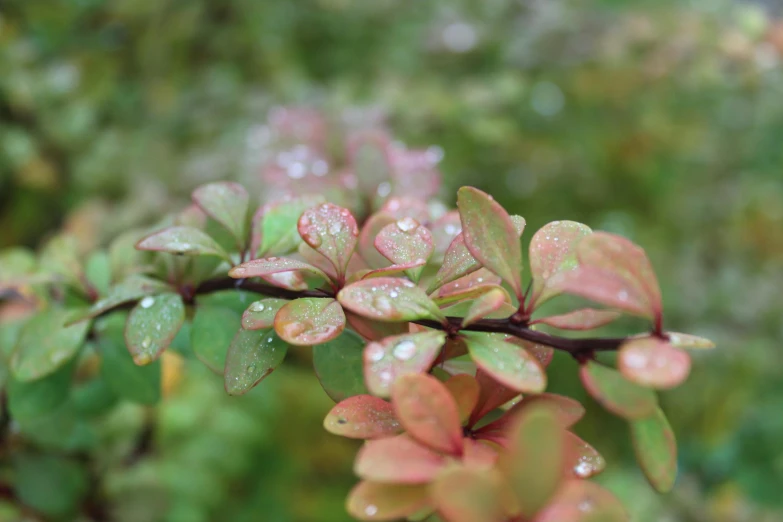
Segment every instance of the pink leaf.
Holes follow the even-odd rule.
[[[413,440],[407,435],[403,434],[395,437],[378,439],[369,441],[359,450],[354,466],[354,472],[362,478],[373,481],[398,484],[423,484],[431,482],[447,463],[445,457]]]
[[[466,246],[472,256],[488,269],[499,276],[511,286],[516,296],[521,300],[523,296],[521,281],[522,258],[520,242],[514,225],[506,211],[486,193],[471,187],[463,187],[458,192],[457,204],[461,217]]]
[[[430,489],[432,500],[437,510],[446,521],[453,522],[501,522],[507,519],[503,510],[502,482],[497,473],[489,470],[478,470],[461,467],[453,467],[443,472],[432,485]]]
[[[244,312],[242,318],[242,328],[248,330],[257,330],[271,328],[274,324],[274,319],[277,313],[288,301],[284,299],[268,298],[252,303]]]
[[[462,374],[449,378],[444,384],[449,391],[457,405],[459,412],[461,423],[466,423],[478,402],[480,394],[480,388],[478,382],[473,376]]]
[[[581,266],[573,270],[560,273],[550,279],[551,288],[555,291],[580,296],[611,308],[615,308],[631,314],[651,319],[649,304],[646,297],[624,279],[612,271],[600,268],[585,266]]]
[[[413,281],[418,281],[422,268],[431,255],[434,247],[431,234],[427,228],[422,226],[414,218],[406,217],[386,226],[377,235],[374,242],[375,246],[380,253],[395,264],[420,263],[421,267],[408,271],[409,276]]]
[[[413,283],[405,279],[384,277],[355,282],[341,290],[338,295],[338,299],[345,308],[355,313],[368,318],[389,321],[413,321],[423,319],[431,319],[444,322],[445,317],[435,303],[419,288]]]
[[[547,224],[536,232],[531,240],[529,250],[531,274],[533,278],[533,285],[531,297],[531,309],[559,293],[547,283],[556,274],[576,268],[577,264],[575,249],[579,241],[592,232],[590,228],[580,223],[572,221],[556,221]]]
[[[379,211],[389,214],[396,220],[402,219],[408,217],[412,218],[421,223],[429,222],[430,210],[426,200],[418,197],[403,196],[405,197],[392,197],[386,201]]]
[[[379,398],[367,395],[357,395],[346,399],[334,406],[324,420],[324,428],[331,433],[349,438],[364,439],[372,439],[390,437],[402,431],[400,424],[396,418],[391,404]]]
[[[468,299],[472,299],[498,286],[501,282],[500,278],[485,269],[482,268],[478,270],[442,286],[433,294],[433,299],[441,305],[448,304]]]
[[[472,303],[468,311],[462,321],[462,328],[466,327],[475,322],[486,317],[494,312],[498,311],[510,302],[510,297],[502,287],[495,287],[475,299]]]
[[[618,368],[625,377],[641,385],[661,389],[667,389],[675,387],[682,383],[690,373],[691,361],[689,356],[686,352],[674,347],[668,342],[658,338],[648,337],[634,339],[623,344],[618,355]]]
[[[364,351],[364,368],[365,382],[369,391],[373,394],[384,397],[388,397],[391,391],[392,385],[399,376],[410,374],[416,374],[428,371],[439,354],[446,339],[445,333],[440,331],[425,331],[427,332],[406,334],[387,338],[379,342],[374,342],[367,345]]]
[[[341,334],[345,326],[346,319],[340,304],[333,299],[325,298],[302,298],[291,301],[280,309],[275,317],[274,326],[276,333],[285,341],[294,345],[310,346],[323,343],[336,338]]]
[[[493,410],[509,402],[520,394],[517,390],[510,388],[499,382],[492,375],[480,369],[476,373],[476,378],[480,387],[480,392],[479,399],[469,420],[468,426],[473,426],[487,414]]]
[[[467,467],[475,469],[489,469],[496,465],[498,458],[498,452],[487,444],[467,437],[463,439],[464,445],[462,463]]]
[[[340,280],[344,277],[346,268],[357,244],[359,231],[355,218],[351,214],[349,210],[330,203],[325,203],[316,207],[306,210],[299,219],[298,228],[301,237],[307,244],[328,259],[334,266]]]
[[[585,408],[577,401],[566,396],[549,393],[544,393],[540,394],[530,395],[524,397],[501,417],[495,421],[479,429],[477,433],[482,435],[497,432],[505,432],[510,424],[514,420],[516,415],[531,407],[541,407],[550,409],[554,414],[558,421],[564,429],[569,428],[582,418],[585,412]]]
[[[429,489],[423,485],[408,485],[384,484],[375,482],[361,481],[349,494],[346,506],[348,513],[353,517],[359,520],[374,521],[393,521],[411,516],[427,508],[429,504]]]
[[[409,435],[423,444],[437,451],[451,455],[461,455],[463,450],[462,433],[457,405],[446,387],[434,377],[426,374],[410,374],[399,377],[392,386],[392,402],[396,416]]]
[[[412,262],[399,265],[392,265],[382,268],[375,269],[365,273],[361,277],[362,280],[382,277],[396,276],[404,272],[407,274],[413,272],[414,274],[425,266],[425,263],[420,260],[417,260]]]
[[[571,432],[566,432],[565,442],[566,448],[565,469],[567,474],[573,478],[586,479],[601,473],[606,468],[606,461],[592,446]]]
[[[365,339],[371,341],[376,341],[391,336],[400,335],[409,331],[408,324],[404,322],[396,323],[371,320],[366,318],[344,310],[348,324],[360,335]]]
[[[457,235],[461,232],[462,228],[461,222],[458,211],[450,211],[439,218],[430,226],[436,255],[441,259]]]
[[[534,320],[531,324],[545,324],[559,329],[568,330],[590,330],[604,326],[614,321],[621,316],[618,312],[613,311],[584,308],[564,314],[546,317]]]
[[[374,241],[379,232],[385,227],[396,222],[395,217],[389,213],[381,212],[377,212],[369,217],[363,225],[359,236],[358,251],[372,269],[382,267],[387,264],[387,260],[379,253],[375,247]]]
[[[583,480],[569,480],[563,485],[549,504],[534,518],[532,522],[626,522],[630,520],[621,503],[609,492],[595,483]]]
[[[286,272],[303,272],[323,279],[328,282],[329,277],[319,269],[309,264],[291,258],[275,257],[257,259],[243,263],[233,268],[229,272],[229,276],[237,279],[241,279],[253,277],[263,277]]]

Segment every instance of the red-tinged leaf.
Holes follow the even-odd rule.
[[[338,337],[345,327],[346,321],[342,308],[338,302],[329,298],[300,298],[292,301],[281,307],[274,319],[274,330],[285,341],[293,345],[308,346],[325,343]]]
[[[392,197],[385,202],[379,211],[389,214],[396,220],[402,219],[408,217],[412,218],[421,223],[429,222],[430,210],[425,199],[418,197]]]
[[[383,277],[396,276],[405,272],[407,277],[411,272],[415,273],[424,267],[425,263],[419,260],[408,263],[399,265],[392,265],[377,269],[371,270],[362,275],[360,279],[363,280]]]
[[[628,522],[630,519],[622,505],[612,494],[597,484],[583,480],[569,480],[560,489],[550,503],[534,518],[532,522]]]
[[[393,383],[401,376],[411,374],[419,374],[428,371],[439,354],[446,339],[446,334],[441,331],[425,331],[427,332],[407,334],[386,338],[379,342],[373,342],[367,345],[364,351],[364,370],[365,382],[370,392],[376,396],[386,397],[390,395]]]
[[[215,240],[199,229],[187,227],[169,227],[145,237],[136,244],[136,248],[140,250],[159,251],[179,255],[196,256],[207,255],[219,257],[231,263],[231,258]]]
[[[477,376],[477,367],[472,361],[460,360],[448,360],[437,366],[451,376],[460,375],[466,375]]]
[[[637,460],[651,485],[659,492],[665,493],[671,490],[676,479],[677,471],[677,448],[675,436],[662,410],[657,409],[655,413],[647,418],[631,422],[631,429],[633,445]]]
[[[428,229],[412,218],[406,217],[384,227],[377,235],[374,242],[376,249],[391,262],[398,265],[410,263],[416,263],[422,265],[418,268],[407,271],[408,276],[416,282],[420,276],[422,268],[430,257],[434,248],[432,237]]]
[[[434,251],[437,256],[442,256],[450,246],[456,236],[461,232],[462,228],[461,222],[458,211],[451,211],[438,218],[430,227],[434,245]]]
[[[225,365],[224,376],[224,384],[226,392],[231,395],[240,395],[246,393],[278,367],[283,362],[289,345],[279,338],[272,329],[264,330],[250,330],[240,329],[235,335],[228,349]]]
[[[608,307],[617,309],[635,315],[651,319],[650,306],[645,295],[641,293],[618,274],[605,269],[586,266],[580,266],[575,269],[557,274],[550,279],[549,284],[554,291],[580,296]]]
[[[464,466],[474,469],[490,469],[497,463],[498,457],[498,452],[487,444],[467,437],[463,439],[464,445],[462,460]]]
[[[500,383],[519,392],[534,393],[543,392],[546,387],[547,380],[545,371],[538,361],[529,352],[490,334],[474,332],[464,332],[471,357],[478,367],[489,374]]]
[[[506,211],[486,193],[471,187],[463,187],[458,192],[457,205],[460,213],[466,245],[472,256],[488,269],[500,277],[509,284],[517,297],[522,300],[523,292],[521,281],[522,259],[520,242],[514,225]]]
[[[430,283],[427,292],[431,293],[438,289],[444,285],[470,274],[481,268],[482,264],[472,256],[465,243],[465,238],[464,233],[460,232],[454,239],[446,251],[442,265]]]
[[[316,207],[306,210],[299,219],[298,228],[301,237],[308,245],[328,259],[335,268],[339,279],[343,278],[349,261],[356,247],[359,233],[356,221],[349,210],[330,203],[325,203]]]
[[[480,393],[478,402],[469,420],[468,426],[473,426],[487,414],[497,408],[509,402],[521,394],[515,389],[509,388],[497,380],[491,375],[480,368],[475,374],[477,380],[480,388]]]
[[[507,336],[504,341],[514,344],[523,348],[536,358],[536,360],[546,369],[551,362],[554,355],[554,349],[548,346],[534,343],[529,341],[512,336]],[[536,328],[534,324],[531,329],[535,330]]]
[[[512,442],[507,467],[510,483],[519,503],[521,514],[526,517],[531,517],[547,504],[559,487],[563,475],[562,471],[564,466],[566,445],[565,432],[551,409],[542,407],[532,407],[527,409],[519,416],[510,438]]]
[[[200,186],[192,194],[193,201],[207,214],[221,224],[231,233],[238,243],[244,247],[247,237],[247,218],[249,202],[249,195],[243,186],[232,182],[217,182]]]
[[[346,505],[349,515],[359,520],[372,521],[392,521],[402,519],[415,514],[427,508],[430,504],[428,487],[424,485],[407,485],[387,484],[365,481],[361,481],[349,494]]]
[[[395,323],[371,320],[344,310],[348,325],[355,331],[364,338],[370,341],[377,341],[392,336],[400,335],[409,331],[408,323],[403,322]]]
[[[526,226],[526,221],[524,217],[516,215],[511,215],[510,218],[515,230],[516,230],[517,235],[521,238]]]
[[[392,168],[393,194],[411,195],[427,200],[435,196],[440,188],[440,181],[441,175],[436,166],[442,158],[442,153],[432,148],[422,149],[409,149],[405,147],[395,146],[389,148],[389,156]]]
[[[258,330],[271,328],[274,324],[274,319],[279,309],[289,302],[288,300],[275,298],[267,298],[252,303],[244,312],[242,318],[242,328],[248,330]]]
[[[503,509],[502,488],[502,480],[496,473],[490,470],[478,470],[462,467],[453,467],[443,472],[430,487],[430,494],[435,507],[442,517],[451,522],[501,522],[507,520]]]
[[[170,344],[181,328],[185,320],[185,306],[179,294],[171,293],[165,293],[154,297],[150,295],[140,300],[128,316],[125,329],[125,336],[126,344],[136,365],[146,365],[157,359]]]
[[[324,421],[324,428],[331,433],[349,438],[362,439],[372,439],[390,437],[401,432],[402,428],[395,415],[391,404],[379,398],[368,395],[359,395],[346,399],[335,406],[329,413]]]
[[[607,325],[619,318],[621,314],[614,311],[585,308],[563,314],[546,317],[534,320],[531,324],[543,324],[565,330],[590,330]]]
[[[486,317],[495,312],[501,309],[510,302],[510,298],[506,291],[500,287],[495,287],[477,298],[473,301],[462,321],[462,327],[466,327],[475,322]]]
[[[308,284],[302,273],[297,271],[291,272],[283,272],[260,276],[264,281],[274,286],[291,290],[304,290],[308,289]]]
[[[520,402],[513,407],[505,417],[511,417],[514,413],[521,412],[532,407],[541,407],[551,409],[561,426],[566,429],[569,428],[579,421],[584,415],[585,409],[583,405],[577,401],[569,397],[551,393],[543,393],[541,394],[525,396]]]
[[[583,385],[590,395],[607,410],[617,415],[630,420],[648,417],[656,410],[658,404],[656,396],[653,390],[630,382],[617,371],[595,362],[590,361],[580,368],[580,377]]]
[[[399,484],[425,484],[431,482],[447,463],[445,457],[415,441],[407,435],[400,435],[395,437],[370,440],[360,449],[354,464],[354,472],[363,479],[380,482]]]
[[[479,382],[471,375],[462,374],[454,376],[447,380],[444,384],[452,396],[457,405],[461,424],[467,422],[471,414],[478,403],[480,392]]]
[[[662,306],[660,290],[653,268],[643,249],[625,238],[612,234],[601,232],[596,232],[589,235],[579,242],[577,253],[580,265],[587,266],[611,272],[622,278],[628,287],[641,296],[645,312],[643,316],[657,321],[662,313]]]
[[[669,342],[673,347],[681,349],[694,349],[698,350],[715,348],[715,343],[709,339],[689,334],[674,332],[665,332]]]
[[[555,221],[544,226],[534,234],[529,247],[530,266],[533,283],[531,298],[531,307],[534,308],[559,293],[556,288],[549,285],[550,279],[557,274],[571,270],[577,267],[576,246],[584,237],[592,233],[591,229],[585,225],[572,221]]]
[[[684,351],[674,347],[666,341],[651,337],[632,339],[623,344],[618,355],[618,367],[621,373],[628,379],[638,384],[658,389],[669,389],[679,385],[686,379],[690,372],[691,362],[690,356]]]
[[[379,232],[385,227],[397,221],[394,216],[388,213],[382,213],[378,212],[370,216],[363,225],[360,234],[357,248],[362,257],[366,260],[369,266],[373,268],[377,268],[382,267],[387,264],[387,259],[381,255],[375,247],[374,241]]]
[[[566,451],[565,468],[566,474],[573,478],[586,479],[601,473],[606,468],[606,461],[593,447],[576,435],[571,432],[566,432]]]
[[[355,174],[362,192],[377,192],[379,196],[383,195],[384,189],[379,187],[391,177],[391,169],[389,151],[391,139],[385,131],[370,129],[348,136],[348,162]]]
[[[174,224],[178,226],[183,226],[195,228],[203,230],[207,224],[208,215],[196,204],[191,204],[181,211],[175,216],[173,225]]]
[[[435,303],[419,288],[413,283],[405,279],[383,277],[356,282],[342,289],[338,295],[338,299],[345,308],[359,315],[372,319],[388,321],[412,321],[424,319],[431,319],[444,322],[445,318]]]
[[[499,286],[501,282],[500,278],[483,268],[472,273],[446,284],[439,288],[436,292],[432,294],[433,299],[440,305],[448,304],[474,298],[490,290]]]
[[[283,255],[295,250],[301,242],[297,227],[298,221],[304,211],[323,202],[325,198],[319,194],[307,194],[299,197],[277,201],[263,207],[259,212],[261,213],[259,229],[254,235],[260,236],[260,247],[257,253],[264,256],[271,254],[276,255]],[[253,221],[259,222],[258,213]]]
[[[426,374],[409,374],[397,378],[392,387],[392,402],[396,416],[409,435],[430,448],[449,455],[461,455],[463,450],[462,431],[457,405],[447,388],[435,378]]]
[[[269,276],[275,274],[291,272],[299,272],[322,278],[323,280],[328,281],[329,277],[319,269],[309,264],[291,258],[272,257],[257,259],[243,263],[233,268],[228,272],[229,276],[238,279]]]

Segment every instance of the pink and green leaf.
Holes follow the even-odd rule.
[[[648,418],[631,421],[631,430],[633,445],[637,460],[651,485],[659,492],[665,493],[671,490],[676,479],[677,471],[677,448],[675,436],[662,410],[658,409]]]
[[[402,427],[396,417],[391,403],[379,398],[368,395],[357,395],[346,399],[334,406],[324,420],[324,428],[331,433],[349,438],[362,439],[372,439],[390,437],[396,435],[402,431]]]
[[[473,376],[465,374],[453,376],[443,383],[445,385],[457,405],[459,413],[460,423],[465,424],[469,419],[471,415],[478,403],[481,390],[478,382]]]
[[[475,376],[480,388],[480,393],[478,402],[472,413],[467,426],[473,426],[491,411],[507,403],[521,394],[515,389],[509,387],[495,379],[492,375],[480,368],[475,372]]]
[[[406,217],[384,227],[377,235],[374,242],[376,249],[385,257],[394,264],[399,265],[410,263],[418,263],[420,267],[406,271],[408,275],[413,281],[418,281],[423,267],[432,254],[434,248],[432,236],[428,229],[412,218]]]
[[[136,244],[136,248],[141,250],[165,252],[176,255],[197,256],[216,256],[230,263],[232,262],[230,256],[214,239],[199,229],[180,226],[167,228],[149,235],[142,239]]]
[[[361,275],[360,279],[363,280],[384,277],[397,276],[403,273],[405,273],[409,278],[411,273],[415,273],[421,270],[426,264],[420,260],[416,260],[408,263],[397,265],[393,265],[368,271]]]
[[[586,479],[594,476],[602,472],[606,466],[606,461],[592,446],[571,432],[566,432],[565,441],[566,448],[565,471],[568,476],[579,479]]]
[[[275,298],[267,298],[252,303],[244,312],[242,318],[242,328],[248,330],[256,330],[267,329],[273,327],[275,317],[280,308],[289,302],[288,300]]]
[[[620,502],[611,493],[595,483],[583,480],[568,480],[560,489],[548,505],[534,518],[532,522],[628,522],[630,518]]]
[[[360,477],[367,480],[395,484],[425,484],[431,482],[446,465],[446,457],[423,445],[408,436],[403,434],[395,437],[370,440],[359,450],[354,465],[354,472]]]
[[[363,317],[346,310],[344,310],[348,325],[361,336],[369,341],[378,341],[384,338],[403,334],[409,332],[409,328],[408,323],[404,322],[395,323],[391,322],[377,321]]]
[[[556,328],[564,330],[590,330],[607,325],[619,318],[621,314],[615,311],[594,309],[590,308],[585,308],[559,315],[545,317],[534,320],[531,324],[544,324]]]
[[[171,343],[185,322],[185,306],[179,294],[171,293],[165,293],[157,296],[148,296],[140,300],[130,313],[125,326],[125,341],[136,365],[146,365],[156,360]]]
[[[380,254],[376,248],[374,243],[376,237],[384,227],[385,227],[398,221],[394,216],[388,213],[378,212],[370,216],[363,225],[361,229],[357,247],[358,251],[372,269],[382,267],[387,264],[387,259]]]
[[[357,222],[349,210],[330,203],[325,203],[304,211],[298,222],[299,234],[308,245],[322,255],[332,263],[338,276],[338,281],[343,279],[350,259],[357,245],[359,232]]]
[[[498,288],[501,282],[500,278],[483,268],[444,285],[439,288],[432,295],[433,300],[441,306],[466,300],[475,298],[485,293],[494,288]]]
[[[572,221],[556,221],[547,224],[536,232],[531,240],[529,248],[530,266],[533,283],[531,298],[531,309],[558,294],[557,289],[549,285],[550,279],[557,274],[571,270],[577,267],[576,245],[586,236],[593,232],[587,225]]]
[[[546,373],[536,358],[527,351],[513,344],[505,342],[502,338],[490,334],[475,332],[465,332],[464,334],[472,360],[483,370],[505,386],[523,393],[539,393],[545,390],[547,382]]]
[[[466,327],[502,309],[509,304],[511,299],[506,291],[501,287],[496,287],[491,289],[487,292],[477,297],[471,304],[462,321],[462,328]]]
[[[653,319],[647,297],[625,279],[616,273],[606,269],[588,266],[580,266],[572,270],[560,273],[550,279],[551,288],[555,291],[579,296],[611,308],[642,317]]]
[[[580,377],[583,385],[590,395],[607,410],[617,415],[630,420],[644,418],[653,414],[658,405],[655,392],[649,388],[638,385],[626,379],[620,372],[590,360],[580,368]]]
[[[405,279],[384,277],[358,281],[342,289],[338,295],[338,299],[345,308],[359,315],[372,319],[387,321],[412,321],[426,319],[444,321],[445,317],[435,303],[418,287],[413,283]]]
[[[451,522],[502,522],[507,519],[504,507],[502,480],[493,470],[481,470],[455,466],[442,472],[430,487],[430,493],[434,506],[443,518]]]
[[[427,292],[431,293],[443,286],[449,283],[474,272],[482,267],[481,263],[474,258],[466,246],[464,233],[459,233],[454,239],[446,251],[442,265],[428,286]]]
[[[224,384],[226,392],[231,395],[240,395],[248,392],[282,363],[288,350],[288,344],[279,338],[272,329],[262,330],[254,330],[240,329],[235,335],[228,349],[224,373]]]
[[[307,263],[290,258],[274,257],[257,259],[243,263],[231,269],[228,274],[231,278],[241,279],[255,277],[265,277],[280,273],[297,272],[310,275],[328,281],[329,277],[321,270]]]
[[[424,485],[404,485],[362,481],[349,493],[346,507],[348,514],[359,520],[370,521],[393,521],[406,518],[424,510],[430,505],[429,492],[428,487]]]
[[[441,331],[425,331],[427,332],[405,334],[386,338],[378,342],[369,343],[364,350],[364,368],[365,382],[370,392],[374,395],[385,397],[390,395],[393,383],[404,375],[426,373],[437,358],[446,339],[446,334]]]
[[[247,227],[247,218],[249,203],[249,195],[243,186],[232,182],[217,182],[200,186],[192,194],[193,201],[208,215],[226,228],[243,248],[248,236]]]
[[[622,345],[618,354],[618,367],[621,373],[628,379],[640,385],[658,389],[669,389],[677,386],[683,382],[690,373],[691,363],[690,356],[684,351],[674,347],[667,341],[653,337],[631,339]]]
[[[340,336],[346,324],[346,319],[341,306],[336,300],[329,298],[301,298],[289,302],[280,308],[274,319],[274,330],[285,341],[293,345],[308,346],[325,343]]]

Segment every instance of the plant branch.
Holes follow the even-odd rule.
[[[195,295],[202,295],[222,290],[241,289],[271,297],[287,299],[293,299],[309,297],[321,298],[334,297],[334,295],[324,290],[293,290],[277,287],[264,283],[254,282],[244,279],[221,278],[219,279],[207,280],[200,284],[195,290]]]

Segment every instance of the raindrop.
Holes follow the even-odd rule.
[[[391,184],[388,182],[384,182],[378,185],[377,192],[378,196],[382,198],[387,197],[391,192]]]
[[[141,344],[142,348],[146,349],[150,348],[152,341],[150,337],[148,336],[144,338]]]
[[[392,290],[389,295],[392,298],[397,298],[399,294],[396,291]]]
[[[407,217],[397,221],[396,226],[402,231],[411,234],[415,232],[419,228],[419,223],[414,219],[410,217]]]
[[[248,373],[252,373],[255,372],[256,368],[257,367],[253,364],[252,364],[248,366],[247,366],[246,370]]]
[[[339,222],[334,222],[330,224],[329,229],[329,233],[333,235],[336,235],[342,232],[343,228],[343,224],[342,223],[338,221]]]
[[[373,362],[378,362],[383,359],[385,354],[383,348],[377,344],[373,344],[367,347],[368,358]]]
[[[250,307],[251,312],[263,312],[266,308],[264,304],[260,302],[255,302],[257,303],[253,303]]]
[[[378,511],[378,507],[372,504],[365,507],[365,514],[368,516],[372,516],[376,515]]]
[[[409,360],[415,354],[416,350],[416,345],[413,341],[409,340],[404,340],[399,343],[394,347],[393,352],[394,357],[402,361]]]
[[[155,301],[155,300],[152,296],[147,296],[140,302],[140,306],[145,309],[149,308],[154,305]]]

